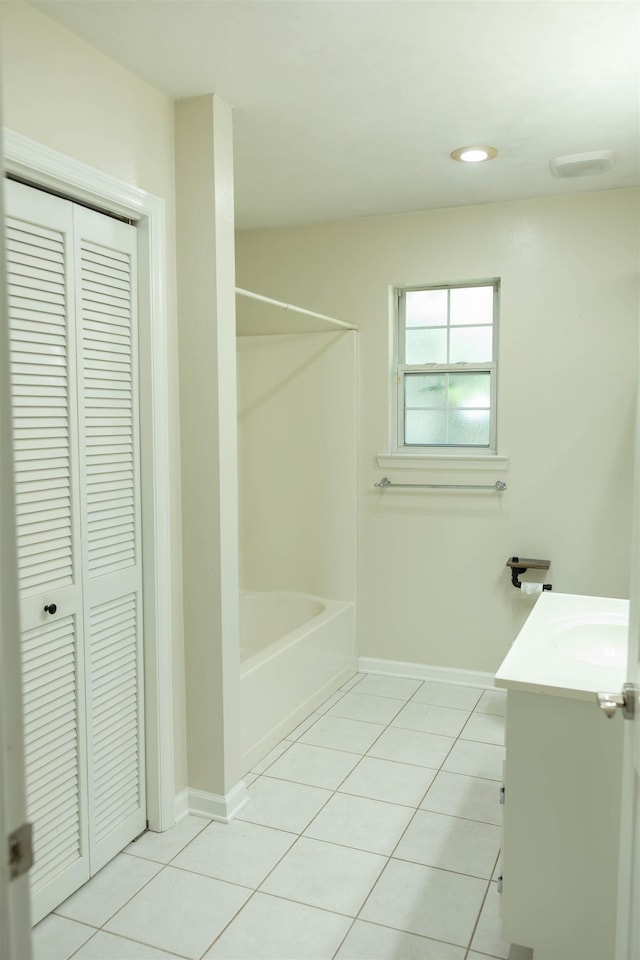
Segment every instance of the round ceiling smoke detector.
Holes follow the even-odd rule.
[[[607,173],[612,169],[615,163],[615,153],[611,150],[602,150],[598,151],[561,156],[550,159],[550,167],[553,174],[561,178],[573,178]]]

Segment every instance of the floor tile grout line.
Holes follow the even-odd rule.
[[[333,712],[339,704],[337,704],[333,707],[325,714],[323,716],[337,719],[350,720],[361,723],[369,723],[375,725],[388,725],[397,718],[397,717],[408,704],[403,701],[398,701],[401,705],[390,720],[382,719],[367,719],[363,717],[359,717],[349,716]]]
[[[149,883],[157,877],[161,873],[165,870],[168,865],[163,863],[159,865],[160,869],[157,871],[150,877],[137,889],[111,914],[108,917],[101,925],[96,928],[99,930],[104,930],[105,925],[111,921],[124,907],[128,905],[135,896],[148,886]],[[65,914],[57,913],[58,907],[54,912],[59,916],[63,916],[67,919],[75,919],[75,918],[66,916]],[[118,856],[125,855],[123,850]],[[88,884],[93,878],[92,876],[87,883]],[[155,863],[157,865],[156,861],[146,861]],[[99,875],[100,871],[95,875],[95,877]],[[104,931],[108,933],[112,931],[110,931]],[[143,859],[141,858],[133,858],[136,859]],[[59,906],[64,906],[64,903]],[[84,922],[82,921],[75,921],[78,922]],[[74,894],[70,895],[74,897]]]
[[[377,921],[363,918],[362,913],[380,880],[391,862],[395,858],[389,856],[386,863],[369,891],[355,917],[354,922],[359,920],[365,923],[370,923],[414,936],[423,937],[423,939],[450,944],[451,941],[444,941],[437,938],[429,937],[401,927],[393,927],[387,924],[382,924]],[[452,944],[450,945],[465,949],[462,944]],[[432,868],[435,869],[443,869],[441,868]],[[451,871],[443,871],[451,873]]]
[[[482,912],[487,901],[488,894],[491,889],[491,877],[487,884],[473,928],[469,940],[466,950],[465,958],[467,957],[472,948],[473,941],[476,933]],[[499,858],[500,852],[498,852],[492,871],[492,875]]]
[[[501,781],[503,777],[491,777],[474,773],[469,773],[451,770],[443,771],[439,768],[424,765],[406,760],[395,760],[384,757],[379,757],[374,755],[370,755],[369,751],[363,754],[356,754],[355,751],[348,751],[333,747],[322,746],[314,744],[303,744],[307,746],[318,747],[317,749],[332,750],[338,753],[349,753],[353,755],[358,755],[361,759],[379,760],[390,763],[396,763],[418,769],[431,770],[437,773],[444,772],[457,776],[466,777],[483,780],[496,783]],[[269,773],[268,769],[262,773],[256,775],[256,780],[262,776],[266,776],[271,779],[276,779],[281,780],[287,778],[276,777]],[[505,748],[500,744],[489,744],[482,741],[473,741],[463,740],[464,743],[476,742],[484,746],[495,746]],[[300,785],[313,786],[318,786],[318,789],[334,789],[332,788],[325,788],[315,785],[292,780]],[[446,739],[456,740],[460,738],[447,737]],[[421,733],[424,731],[408,731]],[[256,781],[254,780],[250,786]]]
[[[480,875],[458,870],[454,870],[448,867],[427,863],[398,856],[395,853],[388,858],[401,863],[408,863],[419,866],[423,866],[433,870],[477,880],[484,882],[491,882],[491,876],[488,878]],[[496,868],[492,866],[492,872]]]
[[[501,824],[486,819],[458,814],[452,814],[422,806],[436,778],[434,777],[433,781],[425,791],[418,807],[411,803],[406,803],[396,800],[387,800],[376,797],[371,797],[364,794],[352,793],[339,788],[335,791],[344,796],[349,796],[356,797],[360,799],[367,799],[374,800],[381,803],[388,803],[394,806],[399,806],[418,811],[426,812],[471,822],[482,823],[487,825],[499,827]],[[500,781],[496,780],[487,780],[486,783],[492,783],[497,785]],[[470,776],[469,779],[475,779],[480,780],[485,778],[474,777]],[[437,771],[436,776],[441,772],[446,773],[450,773],[447,771]],[[459,774],[450,774],[454,776],[467,776]],[[425,770],[432,769],[424,767]]]
[[[466,948],[461,944],[429,936],[424,934],[420,934],[403,927],[394,927],[388,924],[382,923],[378,920],[364,919],[359,915],[354,918],[354,922],[366,923],[371,925],[395,932],[403,933],[416,938],[428,941],[433,943],[456,947],[457,949],[466,950]],[[364,905],[361,909],[364,909]]]
[[[457,742],[457,738],[455,738],[450,747],[436,771],[436,774],[426,790],[420,802],[416,808],[405,829],[398,840],[391,854],[392,858],[398,847],[412,823],[414,822],[417,813],[420,809],[439,773],[443,771],[443,766]]]
[[[483,696],[484,689],[470,686],[463,689],[472,690],[479,690],[481,691],[477,697],[474,706],[470,708],[465,708],[451,707],[450,704],[443,705],[415,699],[420,690],[429,683],[444,684],[456,686],[460,687],[462,685],[456,684],[452,684],[446,681],[424,680],[423,682],[412,695],[409,702],[422,703],[433,706],[444,706],[448,709],[468,709],[472,712],[475,710]]]
[[[357,671],[356,674],[342,685],[339,689],[349,692],[356,687],[365,679],[368,674],[364,672]]]
[[[208,944],[203,953],[199,956],[198,960],[202,960],[229,927],[241,913],[253,898],[257,892],[257,889],[253,889],[250,895],[247,899],[238,909],[219,932],[213,940]]]
[[[466,707],[458,707],[446,706],[442,704],[437,704],[412,698],[405,706],[414,706],[434,709],[435,710],[444,710],[450,712],[463,713],[467,714],[467,720],[474,714],[474,708]]]
[[[109,931],[102,928],[96,928],[93,934],[71,954],[66,959],[70,960],[77,955],[77,953],[100,933],[104,933],[123,941],[129,941],[156,950],[161,950],[177,960],[190,960],[183,954],[179,954],[173,951],[158,947],[146,941],[140,940],[133,936],[129,935],[126,936]]]
[[[275,750],[280,743],[286,742],[287,744],[286,748],[270,763],[265,767],[266,768],[255,775],[257,776],[261,776],[265,774],[270,768],[275,763],[283,756],[289,751],[289,749],[298,741],[290,741],[282,740],[265,756],[267,756]],[[255,772],[255,768],[251,768],[250,774]],[[256,766],[260,766],[257,763]],[[260,763],[264,761],[260,761]]]
[[[209,821],[204,818],[197,818],[202,820],[202,825],[198,831],[168,860],[164,861],[158,861],[149,856],[145,856],[140,854],[131,852],[126,848],[122,852],[130,856],[150,862],[163,864],[165,866],[169,866],[191,843],[194,840],[204,832],[212,821]],[[153,831],[146,830],[139,839],[147,834],[153,834]],[[139,842],[136,839],[133,843]],[[158,834],[160,837],[162,834]]]
[[[423,733],[433,736],[440,736],[455,740],[459,739],[466,722],[464,723],[458,734],[437,732],[426,730],[422,728],[406,726],[396,723],[388,724],[398,730],[406,730],[414,732]]]
[[[232,887],[237,887],[244,890],[249,890],[253,892],[257,889],[250,884],[243,883],[200,871],[190,868],[171,865],[172,869],[180,871],[182,873],[187,873],[197,877],[203,877],[214,880],[221,883],[227,884]]]
[[[78,952],[83,947],[91,941],[100,932],[101,932],[99,928],[93,928],[93,931],[89,937],[69,954],[67,954],[66,960],[71,960]],[[62,918],[65,919],[71,919],[69,918]],[[56,916],[61,916],[59,915],[56,914]]]
[[[331,960],[335,960],[356,923],[357,920],[354,916],[350,925],[346,931],[342,939],[339,943],[336,949],[331,956]]]

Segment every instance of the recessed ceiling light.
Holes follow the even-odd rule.
[[[481,162],[493,159],[498,155],[498,150],[491,146],[477,145],[458,148],[451,152],[450,156],[453,160],[471,163]]]

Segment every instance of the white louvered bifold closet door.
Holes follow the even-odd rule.
[[[21,599],[28,814],[34,825],[35,864],[31,874],[33,921],[42,918],[123,848],[145,825],[143,724],[140,524],[137,404],[135,228],[11,181],[7,185],[7,245],[18,538],[18,563]]]
[[[70,203],[14,183],[6,183],[7,267],[14,439],[19,584],[22,632],[27,813],[34,826],[35,863],[31,872],[32,919],[39,919],[90,877],[88,853],[87,772],[85,729],[82,575],[79,536],[79,484],[75,370],[75,318],[73,212]]]
[[[143,735],[142,624],[138,426],[136,228],[77,206],[75,210],[76,261],[79,266],[78,345],[82,520],[87,686],[91,868],[94,873],[146,826]]]

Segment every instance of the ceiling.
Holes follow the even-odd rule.
[[[240,229],[284,225],[631,186],[639,183],[639,8],[633,0],[271,0],[31,0],[33,5],[174,99],[214,92],[234,107],[236,222]],[[610,173],[570,180],[554,178],[549,171],[550,157],[601,149],[614,149],[617,163]],[[484,164],[460,164],[448,159],[452,149],[477,142],[497,146],[500,156]]]

